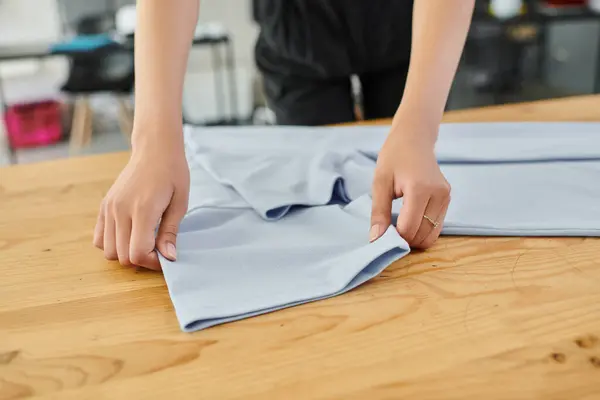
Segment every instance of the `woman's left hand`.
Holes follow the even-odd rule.
[[[372,210],[370,240],[374,241],[384,234],[390,225],[392,200],[403,197],[403,203],[396,226],[398,232],[408,243],[411,247],[424,249],[432,246],[439,236],[450,200],[450,186],[441,172],[435,156],[434,149],[439,123],[429,121],[418,114],[403,113],[399,112],[394,119],[391,131],[379,154],[372,189],[373,205]]]

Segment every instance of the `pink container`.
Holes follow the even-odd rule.
[[[56,101],[45,101],[34,103],[9,106],[4,116],[9,140],[12,148],[22,148],[43,146],[55,143],[61,139],[62,134],[61,111],[60,103]]]

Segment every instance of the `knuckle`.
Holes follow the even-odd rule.
[[[107,198],[105,198],[100,202],[99,209],[99,214],[101,214],[106,211],[107,207]]]
[[[127,201],[123,197],[119,197],[119,196],[112,199],[110,207],[112,212],[115,214],[122,214],[126,209],[127,205]]]
[[[376,173],[373,178],[373,183],[372,185],[374,189],[379,189],[384,188],[388,186],[392,180],[390,175],[389,174],[383,173]]]
[[[133,248],[130,254],[129,260],[130,262],[131,263],[135,265],[143,265],[146,259],[146,254],[143,250]]]
[[[451,185],[448,183],[446,182],[442,185],[441,189],[443,192],[445,196],[449,196],[451,192]]]
[[[382,205],[376,205],[374,204],[371,211],[371,220],[373,221],[377,221],[381,222],[385,221],[391,217],[391,210],[386,210],[385,207],[380,206]]]
[[[172,224],[164,224],[166,225],[161,225],[161,234],[168,235],[176,235],[179,229],[178,225]]]
[[[177,235],[175,232],[163,231],[162,230],[159,234],[159,240],[162,242],[166,241],[169,242],[176,243]]]
[[[413,182],[410,182],[405,185],[407,191],[412,193],[418,196],[426,196],[447,197],[450,193],[451,188],[449,184],[445,183],[431,182],[422,182],[417,181]]]
[[[405,184],[405,190],[410,193],[417,196],[426,194],[428,191],[428,185],[422,182],[414,181],[410,181]]]
[[[399,235],[403,238],[408,241],[410,245],[414,244],[412,240],[408,240],[411,239],[408,237],[409,231],[408,227],[404,226],[397,226],[396,229]]]
[[[114,212],[117,207],[116,202],[114,198],[111,197],[106,199],[104,206],[107,213],[111,213]]]
[[[385,213],[383,212],[379,209],[376,208],[372,211],[371,216],[371,221],[376,222],[380,222],[385,219]]]
[[[437,197],[444,198],[448,196],[449,196],[449,192],[448,188],[444,186],[441,186],[434,189],[433,190],[433,195]]]
[[[162,268],[159,262],[154,262],[150,263],[146,264],[148,265],[144,265],[144,268],[155,271],[161,271],[162,269]]]

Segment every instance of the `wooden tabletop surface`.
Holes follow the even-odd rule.
[[[432,250],[413,254],[395,263],[383,275],[348,294],[191,334],[181,333],[161,274],[126,268],[104,260],[101,252],[91,246],[91,236],[99,202],[128,158],[126,154],[112,154],[0,169],[0,399],[38,398],[67,399],[309,399],[583,399],[600,399],[600,240],[588,238],[442,238]],[[446,121],[600,120],[600,97],[592,96],[447,113]]]

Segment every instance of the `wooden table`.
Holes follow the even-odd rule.
[[[16,166],[0,170],[0,399],[15,399],[35,395],[41,398],[77,399],[234,399],[336,399],[587,399],[600,399],[600,239],[442,238],[433,249],[401,259],[375,280],[343,296],[189,334],[181,333],[161,274],[134,270],[104,261],[102,254],[90,245],[98,204],[127,159],[127,154],[111,154],[32,165]],[[446,121],[600,120],[600,97],[585,97],[447,113]]]

